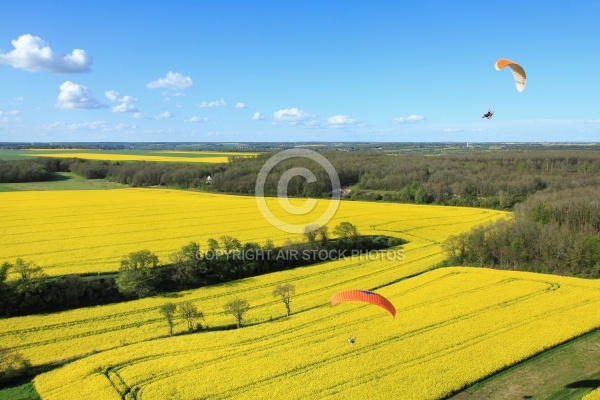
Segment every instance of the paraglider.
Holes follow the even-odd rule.
[[[501,70],[506,67],[509,67],[513,75],[517,90],[521,93],[524,89],[526,84],[526,74],[523,68],[518,64],[510,60],[503,58],[496,61],[495,66],[495,70]]]
[[[490,120],[494,113],[495,112],[491,110],[487,110],[489,111],[485,113],[482,117],[483,118],[488,118],[486,119]]]
[[[341,302],[350,301],[356,301],[369,303],[381,307],[390,313],[395,318],[396,310],[392,303],[386,298],[376,293],[370,291],[358,290],[347,290],[338,293],[332,296],[330,300],[331,305],[333,306]]]

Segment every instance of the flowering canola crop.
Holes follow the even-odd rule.
[[[36,377],[35,386],[43,399],[101,398],[105,399],[274,398],[441,398],[504,367],[600,326],[598,282],[546,275],[458,267],[430,270],[445,258],[440,245],[448,236],[469,230],[472,226],[509,215],[495,210],[343,201],[329,226],[330,230],[344,220],[355,224],[362,234],[382,234],[409,239],[409,244],[390,250],[401,257],[352,257],[178,293],[178,298],[153,297],[124,303],[72,310],[58,313],[3,319],[0,329],[2,345],[19,351],[35,365],[72,360],[62,367]],[[92,191],[9,192],[0,194],[0,217],[4,221],[0,260],[13,261],[17,256],[36,263],[51,275],[117,270],[122,255],[145,248],[157,253],[161,260],[193,239],[204,246],[206,239],[229,235],[244,241],[264,242],[269,238],[278,244],[299,237],[277,230],[262,217],[253,198],[157,189],[119,189]],[[202,323],[209,328],[233,324],[233,317],[222,314],[223,304],[240,296],[251,304],[243,329],[205,332],[166,338],[167,327],[157,308],[164,303],[191,301],[206,315]],[[374,290],[390,299],[397,309],[396,319],[377,307],[354,302],[330,306],[327,300],[338,291],[357,288]],[[274,286],[290,282],[297,288],[292,300],[292,316],[285,318],[285,305],[271,295]],[[267,199],[276,216],[285,217],[276,199]],[[312,215],[288,217],[293,224],[311,221]],[[184,332],[187,325],[178,319],[174,333]],[[319,215],[328,204],[319,200],[314,214]],[[357,338],[354,346],[347,343],[350,336]]]
[[[226,234],[245,242],[251,241],[264,244],[268,237],[280,245],[287,239],[299,240],[299,235],[288,234],[272,226],[260,213],[254,197],[232,196],[163,189],[115,189],[110,190],[80,191],[8,192],[0,194],[0,219],[2,223],[2,245],[0,249],[0,262],[7,261],[12,262],[19,257],[40,265],[48,275],[117,271],[122,257],[132,252],[147,249],[157,254],[161,262],[168,262],[168,256],[193,240],[205,246],[207,238],[218,238]],[[497,218],[505,213],[479,209],[356,202],[341,202],[341,206],[329,224],[330,232],[342,221],[349,221],[356,225],[361,233],[377,233],[403,237],[412,241],[424,235],[429,245],[463,229],[467,229],[475,223]],[[318,202],[314,212],[307,216],[297,215],[289,216],[286,222],[300,224],[322,214],[328,203],[324,200]],[[277,199],[267,199],[274,214],[283,220],[287,216]]]
[[[375,398],[430,399],[441,398],[498,370],[575,336],[600,326],[600,319],[595,311],[600,304],[600,286],[597,282],[537,274],[455,267],[434,270],[377,290],[395,304],[397,311],[395,320],[385,311],[371,305],[348,303],[331,307],[327,302],[330,291],[321,289],[316,282],[310,286],[297,284],[303,291],[318,291],[320,304],[283,318],[237,330],[201,333],[167,338],[125,346],[93,355],[37,377],[34,384],[44,399],[74,399],[83,397],[110,398],[120,395],[127,399],[200,398],[281,398],[292,399],[315,398]],[[284,313],[282,304],[275,308],[258,306],[253,312],[255,317],[270,312]],[[354,346],[346,343],[349,336],[357,338]],[[270,290],[269,285],[263,289],[263,295],[268,298]]]

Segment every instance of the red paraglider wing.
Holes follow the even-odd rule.
[[[395,318],[396,309],[390,301],[384,297],[376,293],[368,291],[360,290],[347,290],[338,293],[333,296],[330,300],[331,306],[335,305],[340,302],[347,301],[357,301],[364,302],[376,305],[381,307],[388,311]]]

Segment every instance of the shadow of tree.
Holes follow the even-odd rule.
[[[564,386],[567,388],[588,388],[595,389],[599,387],[600,387],[600,379],[586,379],[588,380],[583,380],[572,382]]]

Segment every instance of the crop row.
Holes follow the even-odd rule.
[[[330,397],[341,398],[440,398],[495,371],[545,349],[600,326],[600,317],[591,315],[600,303],[598,283],[590,281],[585,289],[574,279],[501,271],[477,270],[466,268],[449,268],[435,270],[379,290],[396,304],[398,312],[395,320],[374,306],[346,303],[331,307],[325,304],[293,315],[288,318],[232,331],[216,332],[169,338],[128,346],[94,355],[38,377],[35,382],[44,399],[64,398],[109,387],[97,377],[104,376],[107,382],[116,379],[138,398],[222,398],[236,396],[247,398],[279,397],[284,398]],[[345,340],[350,336],[356,337],[356,345],[349,345]],[[107,398],[116,389],[106,390]]]

